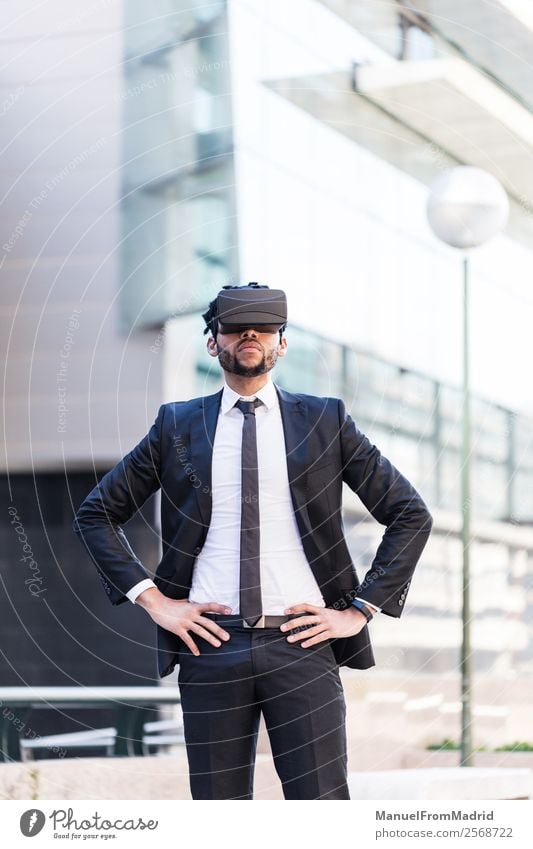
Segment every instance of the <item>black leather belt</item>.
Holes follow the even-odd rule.
[[[288,616],[262,615],[257,622],[252,626],[243,620],[243,626],[247,628],[279,628],[283,624],[289,621],[291,619],[296,617],[292,616]]]
[[[303,616],[308,614],[300,613],[286,616],[262,615],[255,625],[251,626],[244,620],[241,617],[230,614],[219,614],[211,612],[207,612],[201,615],[212,617],[223,624],[224,622],[228,624],[232,622],[241,624],[244,628],[278,628],[283,624],[295,618]]]

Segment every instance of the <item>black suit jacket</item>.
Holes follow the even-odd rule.
[[[284,430],[290,491],[304,552],[328,607],[343,609],[358,594],[395,618],[401,615],[411,578],[431,530],[432,518],[420,495],[410,483],[357,427],[340,399],[291,393],[276,386]],[[162,556],[154,581],[165,595],[180,600],[189,596],[194,563],[205,541],[211,515],[211,460],[222,390],[209,396],[162,405],[148,434],[90,492],[75,515],[74,529],[81,538],[96,565],[111,603],[120,604],[126,600],[125,593],[141,580],[150,577],[131,548],[121,527],[143,504],[150,495],[161,487]],[[341,511],[342,482],[354,490],[374,518],[387,527],[371,565],[362,582],[358,579],[344,536]],[[357,636],[332,641],[338,664],[363,669],[375,664],[367,626]],[[172,633],[157,626],[159,677],[164,677],[173,670],[182,641]]]

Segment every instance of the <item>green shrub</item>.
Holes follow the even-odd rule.
[[[533,751],[533,744],[526,741],[518,741],[513,743],[505,744],[496,748],[494,751],[500,752],[501,751]]]
[[[440,743],[430,744],[426,747],[427,750],[438,751],[451,751],[460,750],[461,747],[459,742],[454,741],[448,738],[447,738]],[[486,751],[486,746],[481,746],[479,747],[475,747],[472,751],[479,752]]]
[[[431,744],[426,747],[427,750],[456,750],[460,749],[460,745],[456,742],[448,738],[447,738],[441,742],[443,743],[437,743]]]

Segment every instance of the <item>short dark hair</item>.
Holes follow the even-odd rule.
[[[205,336],[209,331],[215,340],[218,332],[218,324],[217,297],[209,302],[208,309],[202,315],[206,325],[203,332]],[[258,288],[269,288],[268,285],[261,284],[255,283],[249,283],[243,286],[227,284],[222,287],[222,289],[245,289],[249,287]],[[286,328],[287,324],[286,322],[279,328],[280,340]]]

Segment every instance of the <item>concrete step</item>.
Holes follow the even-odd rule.
[[[350,773],[349,778],[350,795],[352,799],[472,799],[533,799],[533,770],[522,768],[475,768],[448,767],[450,768],[409,769]]]

